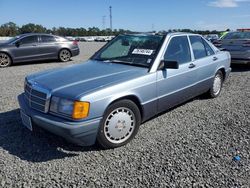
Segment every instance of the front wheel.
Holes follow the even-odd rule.
[[[131,140],[132,140],[137,133],[141,122],[141,118],[140,111],[135,103],[129,100],[122,100],[115,103],[111,104],[108,108],[105,113],[98,132],[97,141],[102,147],[106,149],[119,147],[126,144]]]
[[[213,83],[208,93],[211,98],[215,98],[219,96],[221,92],[223,83],[223,75],[221,71],[219,70],[215,75],[214,80],[213,78]]]
[[[71,56],[71,52],[70,51],[66,49],[62,49],[59,53],[59,60],[62,62],[66,62],[70,60]]]

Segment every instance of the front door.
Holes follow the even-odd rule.
[[[38,42],[38,37],[37,35],[33,35],[31,36],[27,36],[23,38],[22,38],[15,43],[17,44],[12,46],[14,47],[11,49],[13,57],[16,62],[25,61],[27,61],[39,59]]]
[[[164,60],[169,61],[176,61],[180,64],[178,69],[174,69],[158,70],[157,75],[157,82],[158,104],[158,112],[161,112],[180,103],[181,103],[189,98],[193,97],[195,94],[195,83],[197,79],[197,71],[196,67],[195,62],[192,62],[191,52],[189,42],[187,36],[183,35],[184,36],[179,36],[173,37],[170,41],[164,56]]]

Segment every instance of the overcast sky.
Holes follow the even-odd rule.
[[[224,30],[228,28],[232,29],[243,28],[250,28],[250,0],[164,0],[82,0],[10,0],[0,0],[0,24],[11,21],[20,25],[30,23],[34,23],[41,24],[49,28],[62,26],[65,27],[89,27],[96,26],[102,29],[109,26],[109,6],[113,6],[113,28],[120,28],[138,31],[163,30],[184,28],[208,30]]]

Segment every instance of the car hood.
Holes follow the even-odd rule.
[[[64,97],[74,99],[78,99],[85,94],[93,92],[99,89],[109,87],[146,74],[149,70],[147,68],[137,67],[129,65],[110,63],[90,60],[81,64],[68,66],[63,68],[49,70],[34,74],[27,77],[27,80],[36,84],[41,87],[49,90],[52,94],[60,97]]]

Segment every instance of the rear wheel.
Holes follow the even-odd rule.
[[[2,68],[7,67],[11,65],[12,61],[9,55],[5,53],[0,52],[0,68]]]
[[[208,93],[211,98],[215,98],[219,96],[221,92],[223,83],[223,75],[221,71],[219,70],[215,75],[214,80],[213,78],[213,83]]]
[[[97,140],[100,145],[104,148],[106,149],[119,147],[126,144],[131,140],[132,140],[137,133],[141,122],[141,117],[140,112],[136,104],[133,102],[129,100],[121,100],[109,106],[105,113],[98,132]]]
[[[69,61],[71,57],[71,52],[70,51],[66,49],[62,49],[59,53],[59,59],[60,61],[65,62]]]

